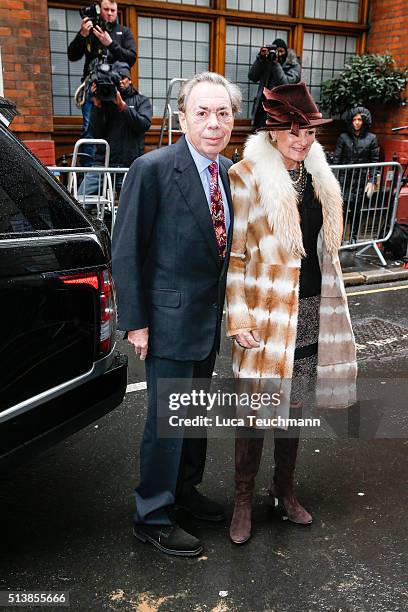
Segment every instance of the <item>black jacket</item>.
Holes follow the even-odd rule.
[[[100,108],[94,106],[91,111],[90,128],[94,138],[102,138],[108,141],[110,148],[110,161],[108,165],[129,167],[135,159],[144,153],[144,134],[151,127],[152,108],[149,98],[132,89],[128,97],[122,94],[126,107],[121,113],[114,103],[106,103]],[[104,151],[97,149],[94,162],[104,164]]]
[[[282,64],[278,63],[274,64],[258,54],[248,73],[248,78],[255,83],[259,83],[258,91],[253,103],[252,122],[256,128],[265,125],[266,118],[266,114],[262,106],[263,91],[264,87],[271,89],[279,85],[288,84],[294,84],[300,82],[301,72],[301,67],[294,50],[288,48],[288,53],[285,62]]]
[[[376,135],[369,131],[371,124],[371,113],[364,107],[356,107],[350,110],[346,120],[347,128],[347,132],[342,133],[338,138],[333,158],[333,164],[350,164],[375,163],[379,161],[379,148]],[[361,114],[363,124],[358,136],[356,136],[353,129],[352,120],[356,114]]]
[[[374,163],[379,161],[379,148],[376,136],[371,131],[357,137],[346,132],[340,135],[337,141],[333,159],[333,164],[351,164]]]
[[[231,218],[227,241],[227,257],[222,265],[219,260],[215,234],[207,200],[198,172],[183,136],[175,145],[158,149],[143,155],[133,163],[122,188],[112,243],[113,273],[118,301],[118,329],[131,330],[149,327],[149,353],[154,356],[182,361],[197,361],[205,359],[214,347],[219,347],[221,323],[233,221],[233,211],[227,171],[232,164],[230,160],[220,156],[220,173],[227,197]]]
[[[113,62],[118,61],[126,62],[130,67],[133,66],[136,60],[136,47],[134,38],[132,32],[126,27],[121,25],[116,22],[110,35],[112,39],[112,44],[105,48],[92,33],[87,37],[83,37],[79,31],[75,37],[69,45],[67,53],[70,61],[79,61],[85,54],[85,60],[83,72],[83,78],[87,77],[89,70],[89,65],[92,60],[100,56],[106,49],[108,63],[112,64]]]

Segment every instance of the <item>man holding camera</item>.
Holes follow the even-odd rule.
[[[90,116],[92,107],[90,85],[88,78],[92,60],[105,58],[108,63],[112,63],[116,61],[126,62],[129,67],[133,66],[136,60],[136,46],[134,38],[130,30],[124,26],[120,26],[117,20],[117,3],[110,0],[103,0],[79,11],[82,17],[80,30],[70,44],[68,48],[68,57],[70,61],[77,61],[85,57],[83,77],[84,90],[81,105],[83,120],[82,138],[90,138],[94,136],[90,129]],[[93,148],[83,147],[84,151],[92,156]],[[82,165],[92,165],[90,161]]]
[[[112,66],[110,79],[119,78],[118,88],[114,88],[110,98],[100,99],[97,82],[91,83],[91,98],[93,106],[90,119],[90,128],[94,137],[106,140],[110,147],[110,157],[109,166],[114,167],[129,167],[135,159],[143,154],[145,132],[151,127],[152,109],[150,100],[133,88],[129,66],[123,62],[115,62]],[[99,186],[101,175],[98,173],[86,176],[78,192],[88,195],[97,194],[100,190]],[[103,147],[97,147],[94,166],[104,166],[105,152]],[[116,176],[114,187],[119,196],[124,175],[120,174]]]
[[[277,38],[271,45],[261,47],[260,51],[250,69],[247,77],[254,83],[259,83],[257,94],[254,100],[252,122],[255,129],[265,125],[266,121],[266,114],[262,105],[264,87],[271,89],[279,85],[286,84],[294,84],[300,82],[301,70],[301,66],[294,50],[288,48],[286,42],[282,39]]]

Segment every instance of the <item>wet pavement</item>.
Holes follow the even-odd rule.
[[[267,439],[256,487],[253,538],[245,546],[235,546],[227,539],[228,524],[205,524],[180,513],[178,521],[204,542],[204,553],[196,559],[181,559],[168,556],[134,539],[131,533],[132,489],[137,479],[137,451],[143,428],[145,399],[143,367],[132,358],[128,392],[122,406],[93,425],[24,466],[0,484],[1,517],[2,521],[0,589],[70,591],[70,609],[83,611],[119,610],[145,612],[211,611],[280,612],[393,612],[408,609],[406,524],[407,518],[407,401],[389,384],[389,403],[399,427],[389,439],[364,434],[364,439],[305,439],[301,444],[296,480],[299,498],[314,515],[314,523],[307,527],[290,524],[275,516],[267,504],[266,488],[272,472],[272,440]],[[348,290],[352,317],[358,337],[361,376],[388,382],[406,377],[408,342],[408,283],[402,281],[392,285],[353,287]],[[201,490],[225,506],[229,521],[233,505],[233,440],[210,439],[207,466]],[[216,370],[219,376],[229,373],[229,340],[224,340]],[[382,424],[387,416],[377,410],[372,412]],[[382,428],[371,427],[369,434],[378,435]],[[130,353],[128,345],[119,341],[121,350]],[[364,419],[371,419],[364,405]]]

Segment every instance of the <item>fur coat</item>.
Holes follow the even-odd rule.
[[[235,341],[233,347],[233,377],[245,379],[277,379],[286,382],[292,378],[297,327],[299,282],[301,259],[304,253],[296,193],[279,151],[270,143],[267,132],[261,132],[248,138],[243,160],[229,169],[234,211],[234,229],[227,283],[227,335],[233,336],[243,331],[258,330],[261,336],[260,348],[242,349]],[[305,167],[312,177],[315,196],[322,206],[323,224],[319,235],[317,249],[322,276],[319,328],[317,377],[317,405],[323,407],[345,407],[355,401],[356,355],[354,338],[338,254],[342,232],[342,200],[340,186],[327,163],[322,147],[315,141],[305,160]]]

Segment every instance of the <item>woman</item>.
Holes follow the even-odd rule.
[[[354,107],[348,113],[346,118],[347,132],[342,133],[337,141],[332,163],[336,165],[347,165],[373,163],[379,162],[379,148],[376,135],[369,131],[372,121],[370,111],[364,107]],[[357,242],[360,222],[359,218],[365,194],[369,200],[374,191],[375,172],[364,169],[339,173],[339,179],[343,187],[344,210],[346,218],[346,225],[350,222],[350,242]]]
[[[268,117],[264,130],[249,138],[242,161],[229,170],[234,207],[234,231],[227,285],[227,334],[233,337],[233,371],[236,378],[291,382],[290,400],[292,411],[301,406],[305,390],[316,377],[318,386],[317,401],[319,406],[344,407],[355,401],[354,383],[356,374],[355,346],[338,255],[342,230],[342,199],[339,185],[328,165],[322,148],[315,140],[315,127],[331,121],[322,117],[303,82],[264,90],[266,100],[264,107]],[[255,479],[262,455],[263,435],[251,435],[241,429],[236,438],[235,461],[236,499],[230,534],[233,543],[242,544],[251,536],[251,506]],[[283,508],[289,520],[299,524],[310,524],[313,518],[299,503],[292,489],[299,438],[299,427],[275,431],[275,472],[270,492],[274,504]]]

